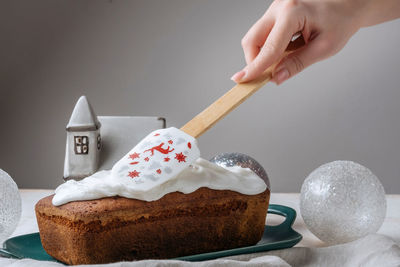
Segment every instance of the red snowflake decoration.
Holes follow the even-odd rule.
[[[188,142],[187,145],[190,150],[191,148],[192,147],[190,142]]]
[[[183,155],[182,151],[181,153],[174,153],[176,154],[175,159],[179,162],[186,162],[186,157],[188,156]]]
[[[138,158],[139,158],[140,153],[135,152],[135,153],[129,155],[129,158],[133,159],[131,160]]]
[[[159,136],[161,134],[157,133],[155,134],[153,135],[155,136]]]
[[[170,159],[171,158],[167,157],[165,158],[164,159],[165,163],[166,162],[170,161]]]
[[[129,172],[128,176],[132,178],[139,177],[140,172],[138,172],[135,170],[131,172]]]
[[[161,169],[156,170],[157,173],[160,174],[162,173]]]
[[[145,161],[148,162],[149,161],[149,157],[144,158]]]
[[[140,162],[136,161],[134,162],[129,163],[132,165],[135,165],[139,163]]]
[[[173,141],[171,140],[168,141],[169,144],[173,144]]]

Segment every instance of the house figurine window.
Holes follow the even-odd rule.
[[[89,146],[89,140],[88,136],[75,136],[74,139],[75,150],[75,154],[88,154]]]

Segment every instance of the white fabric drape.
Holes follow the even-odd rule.
[[[328,247],[318,248],[296,247],[287,249],[251,254],[240,255],[214,260],[199,262],[188,262],[172,260],[150,260],[131,262],[120,262],[111,264],[91,265],[97,267],[135,267],[154,266],[161,267],[165,266],[182,267],[190,267],[195,266],[208,267],[213,266],[234,267],[238,266],[259,267],[267,267],[271,266],[276,267],[301,266],[299,267],[326,266],[330,266],[351,267],[355,266],[372,267],[378,266],[382,267],[391,266],[400,266],[400,246],[386,236],[378,234],[372,234],[361,239],[345,244]],[[61,267],[65,265],[59,263],[38,261],[27,259],[20,260],[0,258],[0,266],[5,267]],[[89,265],[81,265],[82,267]]]

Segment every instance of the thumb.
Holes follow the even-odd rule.
[[[273,75],[273,81],[279,85],[286,80],[300,72],[309,66],[327,57],[329,54],[330,48],[329,50],[330,45],[326,41],[317,38],[307,44],[301,48],[293,52],[283,59],[282,60],[275,69]]]

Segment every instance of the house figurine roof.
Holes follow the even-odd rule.
[[[95,130],[99,129],[101,125],[92,107],[85,96],[81,96],[77,102],[70,118],[69,122],[66,127],[67,131],[88,131]]]

